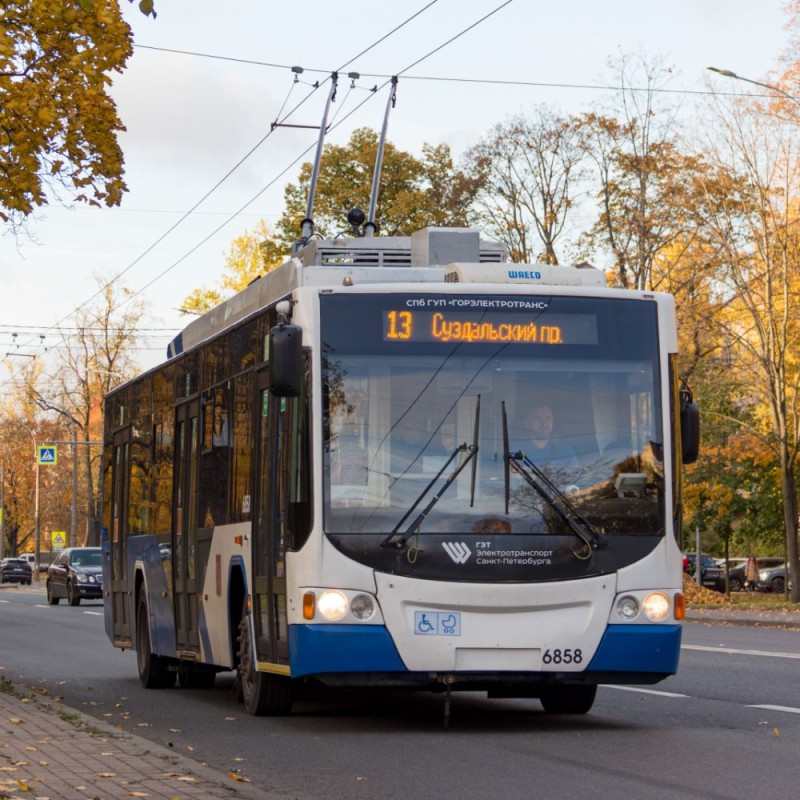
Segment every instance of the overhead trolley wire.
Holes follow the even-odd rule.
[[[152,280],[121,302],[116,308],[121,308],[170,272],[192,254],[241,213],[309,152],[316,145],[316,141],[310,145],[266,185],[247,201],[240,209],[235,212],[179,259],[156,276]],[[500,5],[441,44],[413,62],[398,72],[398,76],[430,57],[468,32],[514,1],[506,0]],[[391,78],[386,81],[367,97],[359,103],[338,122],[330,127],[331,130],[335,129],[362,107],[367,102],[379,93],[384,87],[393,82]],[[339,69],[343,69],[352,62],[347,62]]]

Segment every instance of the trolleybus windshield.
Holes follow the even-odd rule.
[[[550,549],[550,542],[574,549],[575,525],[510,462],[532,461],[587,526],[602,538],[619,537],[647,539],[664,535],[663,426],[661,417],[656,303],[631,299],[421,294],[333,294],[320,297],[323,373],[324,529],[340,546],[372,549],[388,541],[415,548],[434,537],[476,543],[501,536],[517,550]],[[545,443],[541,426],[552,425]]]

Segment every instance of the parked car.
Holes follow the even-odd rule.
[[[47,571],[50,561],[48,554],[43,551],[40,555],[40,559],[38,563],[38,573],[44,573]],[[37,572],[37,565],[35,553],[25,553],[17,556],[17,557],[22,559],[29,563],[33,571]]]
[[[81,599],[93,599],[102,598],[102,572],[101,557],[102,551],[100,547],[77,547],[64,549],[48,568],[46,580],[47,599],[50,605],[55,605],[63,598],[67,599],[70,605],[75,606],[79,604]]]
[[[715,558],[709,554],[701,553],[700,560],[700,585],[706,588],[724,591],[724,569],[718,566]],[[696,553],[685,553],[684,555],[689,561],[687,572],[693,576],[695,575]],[[723,589],[717,589],[720,581],[721,576]]]
[[[740,559],[731,559],[729,563],[728,575],[730,591],[734,592],[743,591],[745,584],[745,572],[747,559]],[[766,558],[758,558],[759,573],[763,570],[769,570],[784,565],[784,559],[780,558],[764,557]],[[724,585],[721,590],[724,591]]]
[[[778,567],[764,569],[759,572],[759,577],[756,588],[766,592],[778,593],[779,594],[785,592],[787,569],[785,564]],[[789,574],[789,585],[791,588],[791,574]]]
[[[13,582],[30,585],[32,581],[32,570],[30,565],[22,559],[13,557],[3,559],[0,563],[0,583],[11,583]]]

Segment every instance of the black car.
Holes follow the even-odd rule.
[[[15,582],[21,584],[31,585],[32,580],[32,570],[29,564],[21,558],[4,558],[0,564],[0,583]]]
[[[61,598],[66,598],[72,607],[78,605],[81,599],[98,599],[103,597],[102,582],[101,547],[76,547],[63,550],[53,562],[47,570],[46,585],[48,603],[55,606]]]
[[[700,562],[700,585],[713,590],[724,591],[724,574],[722,569],[713,557],[705,553],[701,553]],[[696,553],[686,553],[684,554],[688,561],[687,572],[694,577],[696,565]],[[723,589],[718,589],[720,576],[723,576]]]

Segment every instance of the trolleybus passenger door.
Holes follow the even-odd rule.
[[[111,586],[106,588],[111,592],[112,603],[113,637],[115,642],[131,642],[131,632],[127,570],[127,528],[129,496],[130,439],[131,433],[129,425],[114,435],[114,442],[112,472],[112,505],[110,540],[111,562]]]
[[[196,571],[197,519],[197,481],[199,434],[199,403],[196,399],[176,408],[174,477],[174,507],[172,553],[176,631],[176,646],[179,653],[199,653],[198,605]]]
[[[281,664],[288,664],[284,524],[286,509],[281,508],[281,486],[279,464],[282,410],[288,405],[287,399],[272,397],[269,391],[268,372],[264,371],[258,377],[258,419],[256,428],[257,456],[253,548],[253,609],[256,637],[256,651],[259,659]]]

